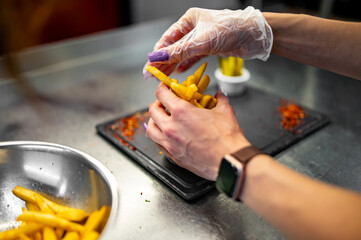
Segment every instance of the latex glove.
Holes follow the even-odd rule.
[[[150,118],[146,132],[149,137],[160,146],[161,150],[170,157],[174,162],[183,167],[204,178],[215,181],[217,177],[222,157],[226,154],[237,150],[250,144],[246,139],[241,128],[238,123],[234,114],[234,110],[229,103],[228,98],[219,92],[216,96],[218,101],[216,107],[212,109],[201,109],[178,97],[172,92],[168,88],[165,84],[161,83],[156,92],[157,100],[153,103],[149,109]]]
[[[200,59],[205,56],[211,55],[232,56],[237,56],[246,59],[256,59],[267,60],[272,49],[273,37],[271,28],[259,10],[255,10],[252,6],[245,9],[233,11],[229,10],[212,10],[196,8],[191,8],[175,23],[166,31],[156,45],[153,52],[148,54],[148,58],[150,62],[157,62],[156,66],[167,74],[175,69],[175,64],[181,62],[178,68],[178,72],[183,72]]]

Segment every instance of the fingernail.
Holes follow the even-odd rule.
[[[146,132],[147,129],[147,125],[144,121],[143,123],[143,127]]]
[[[151,62],[158,62],[165,61],[169,60],[169,56],[168,52],[164,50],[159,50],[161,51],[157,51],[149,53],[148,54],[148,60]]]

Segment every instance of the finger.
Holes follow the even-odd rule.
[[[160,144],[164,142],[164,136],[162,132],[152,119],[149,119],[147,126],[146,135],[150,138],[156,143]]]
[[[191,67],[197,62],[204,57],[206,56],[197,56],[186,60],[181,63],[180,63],[175,72],[178,73],[182,73],[189,69]]]
[[[149,113],[150,117],[161,130],[162,128],[162,126],[165,121],[168,121],[169,116],[166,112],[162,103],[158,100],[156,100],[152,105],[150,109],[149,108]]]
[[[164,106],[170,113],[172,113],[175,107],[179,106],[181,104],[188,104],[192,106],[194,106],[193,105],[186,101],[178,97],[171,91],[168,88],[164,83],[160,83],[156,92],[156,96],[157,98]]]
[[[225,105],[229,105],[229,98],[220,91],[218,91],[215,96],[217,100],[217,104],[215,108],[219,107],[217,108],[219,108]]]
[[[185,35],[191,31],[194,28],[196,19],[195,20],[194,9],[190,9],[176,22],[169,27],[164,33],[161,38],[157,43],[155,46],[154,50],[158,50],[173,44],[179,40]]]

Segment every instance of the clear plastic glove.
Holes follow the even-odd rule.
[[[267,60],[271,52],[273,40],[272,30],[260,11],[248,6],[246,9],[233,11],[231,10],[212,10],[196,8],[192,8],[167,30],[156,44],[153,52],[148,54],[149,62],[169,75],[175,68],[177,63],[181,63],[178,67],[178,72],[183,72],[204,56],[212,55],[229,56],[237,56],[246,59],[256,59]]]

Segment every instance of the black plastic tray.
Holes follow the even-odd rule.
[[[99,134],[119,148],[142,166],[148,170],[181,196],[188,200],[194,199],[214,188],[214,182],[209,181],[199,177],[189,171],[177,166],[164,155],[160,151],[152,140],[146,136],[145,131],[142,126],[143,122],[148,122],[147,109],[140,110],[97,125],[96,128]],[[282,99],[279,97],[254,88],[248,87],[246,92],[242,96],[230,98],[230,103],[234,107],[237,119],[242,127],[248,140],[254,145],[266,153],[273,156],[290,146],[303,139],[310,134],[330,122],[329,118],[320,113],[304,108],[306,116],[300,126],[292,132],[285,131],[280,124],[280,117],[278,109]],[[139,127],[135,129],[135,134],[130,138],[123,136],[120,130],[115,130],[113,126],[121,126],[121,119],[134,115],[137,114],[138,123]],[[216,88],[208,90],[208,94],[214,94]]]

